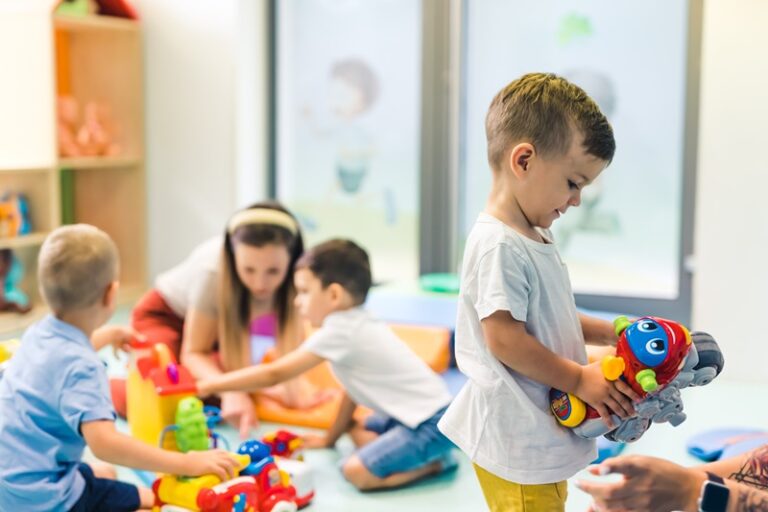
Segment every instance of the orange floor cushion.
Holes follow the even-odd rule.
[[[255,393],[255,402],[258,416],[261,421],[281,423],[325,429],[330,427],[335,419],[340,405],[341,395],[310,409],[294,409],[286,407],[270,397]],[[450,333],[449,329],[438,327],[394,324],[390,327],[410,348],[436,372],[441,373],[448,369],[450,358]],[[341,388],[327,362],[309,371],[305,376],[317,389],[334,388]],[[368,409],[358,408],[354,416],[359,419],[370,413]]]

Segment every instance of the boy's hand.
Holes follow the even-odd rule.
[[[325,435],[310,434],[306,434],[301,436],[304,449],[310,449],[329,448],[329,446]]]
[[[191,451],[184,454],[186,459],[185,464],[185,473],[189,476],[198,476],[208,474],[214,474],[219,477],[222,481],[228,480],[234,477],[239,465],[238,461],[228,452],[221,450],[210,450],[206,451]]]
[[[250,438],[250,429],[258,427],[258,422],[252,398],[248,393],[242,392],[227,392],[221,394],[221,416],[234,427],[239,430],[240,438],[244,440]]]
[[[99,328],[92,333],[91,340],[92,344],[97,351],[108,345],[112,345],[114,354],[117,359],[119,350],[125,352],[129,350],[131,340],[135,338],[141,341],[146,341],[146,337],[129,326],[111,325],[107,325]]]
[[[611,417],[611,411],[622,418],[628,418],[635,413],[631,400],[639,397],[621,380],[613,382],[606,380],[602,372],[600,361],[582,367],[579,381],[574,392],[577,396],[595,408],[607,426],[614,427]]]

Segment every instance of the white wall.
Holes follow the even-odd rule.
[[[145,31],[146,159],[148,210],[149,273],[151,277],[182,260],[195,245],[210,236],[222,232],[227,219],[237,207],[264,197],[266,122],[263,81],[266,72],[265,45],[258,34],[265,34],[265,2],[258,0],[142,0],[139,4]]]
[[[722,377],[734,380],[767,382],[765,365],[768,360],[768,340],[763,322],[768,316],[768,163],[768,144],[768,59],[765,55],[768,39],[765,23],[768,18],[768,3],[763,0],[704,1],[700,124],[695,229],[695,264],[692,324],[715,335],[724,351],[727,366]]]

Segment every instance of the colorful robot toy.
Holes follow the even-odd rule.
[[[716,342],[710,335],[700,332],[690,333],[687,328],[676,322],[655,317],[645,316],[631,323],[626,317],[619,317],[614,322],[616,332],[620,337],[617,344],[616,356],[608,356],[602,360],[602,370],[606,379],[613,381],[621,378],[645,399],[635,406],[636,415],[622,421],[616,414],[612,415],[613,424],[619,426],[611,429],[603,422],[596,410],[573,395],[554,389],[550,390],[550,408],[561,425],[572,428],[575,434],[584,438],[593,438],[603,435],[612,441],[631,442],[638,440],[652,423],[668,422],[674,426],[681,424],[686,418],[680,393],[684,387],[708,385],[723,369],[723,356]]]

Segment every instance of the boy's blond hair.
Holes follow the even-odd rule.
[[[563,78],[551,73],[529,73],[513,81],[499,91],[490,104],[486,118],[486,130],[489,163],[494,170],[502,169],[507,152],[515,143],[528,142],[534,145],[539,153],[548,156],[561,156],[567,153],[573,136],[580,134],[584,137],[583,146],[587,153],[610,163],[615,151],[615,142],[611,126],[597,105],[582,89]]]
[[[117,279],[119,262],[118,251],[112,239],[104,232],[93,226],[85,224],[76,224],[57,228],[47,237],[41,248],[38,258],[38,279],[40,290],[49,307],[56,313],[86,308],[96,304],[102,297],[109,284]]]

